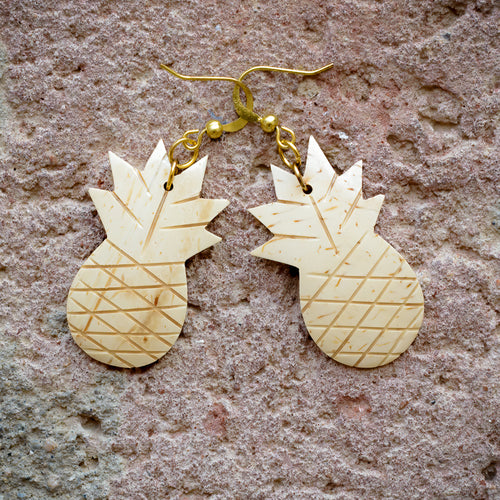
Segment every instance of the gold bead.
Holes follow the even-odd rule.
[[[274,115],[270,115],[263,117],[260,123],[263,130],[264,131],[269,133],[274,131],[278,125],[280,123],[279,122],[278,118]]]
[[[207,134],[211,139],[217,139],[221,137],[223,133],[223,125],[217,120],[211,120],[206,124]]]

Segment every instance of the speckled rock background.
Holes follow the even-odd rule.
[[[0,5],[0,378],[1,400],[0,499],[45,499],[487,499],[500,498],[498,285],[499,229],[499,13],[494,1],[416,0],[162,1],[3,0]],[[74,274],[106,235],[86,190],[90,187],[112,188],[108,149],[142,167],[160,137],[169,145],[189,128],[202,127],[210,117],[234,120],[230,84],[181,82],[157,68],[161,61],[184,73],[238,75],[250,65],[265,64],[311,68],[334,62],[334,69],[315,78],[255,73],[248,80],[261,113],[274,111],[297,135],[302,153],[312,133],[340,173],[360,158],[365,162],[364,195],[386,194],[377,231],[404,255],[419,275],[426,297],[426,318],[420,334],[408,352],[392,364],[369,372],[345,367],[327,358],[309,338],[298,308],[298,271],[287,266],[251,257],[248,252],[271,236],[245,209],[274,200],[269,162],[279,163],[273,140],[254,125],[203,146],[202,154],[210,154],[203,196],[231,199],[231,204],[210,226],[224,241],[188,261],[189,312],[181,337],[164,359],[147,368],[130,371],[106,367],[85,355],[71,340],[65,317],[65,299]]]

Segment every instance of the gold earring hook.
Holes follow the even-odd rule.
[[[269,66],[256,66],[248,69],[241,74],[238,80],[241,84],[243,79],[250,73],[256,71],[268,71],[288,73],[309,76],[313,76],[330,69],[334,66],[333,62],[323,67],[313,70],[301,70],[277,67]],[[233,101],[237,114],[247,121],[258,122],[262,119],[260,116],[251,109],[242,103],[240,96],[239,86],[235,86],[233,93]]]
[[[292,130],[284,126],[280,126],[278,117],[274,115],[269,115],[265,117],[260,116],[252,110],[242,104],[240,96],[240,87],[235,85],[233,92],[233,100],[236,111],[238,115],[248,121],[256,122],[260,123],[262,129],[266,132],[275,132],[278,151],[280,157],[287,167],[291,169],[296,177],[304,193],[309,194],[312,188],[305,181],[300,171],[301,161],[301,156],[295,144],[295,135]],[[238,79],[240,82],[250,73],[254,71],[272,71],[313,76],[331,68],[334,64],[329,64],[325,66],[311,71],[267,66],[255,66],[243,72]],[[294,158],[292,162],[285,155],[286,150],[293,153]],[[289,133],[290,139],[281,138],[283,132]]]
[[[241,82],[249,73],[256,71],[268,71],[281,72],[295,74],[305,75],[309,76],[313,76],[332,68],[333,66],[333,62],[323,67],[313,70],[302,70],[283,68],[279,67],[265,66],[256,66],[251,68],[247,70],[241,74],[238,80]]]
[[[295,145],[295,136],[292,130],[285,127],[280,127],[278,117],[271,115],[263,118],[253,111],[253,97],[249,89],[242,81],[248,74],[254,71],[271,71],[305,75],[315,75],[332,68],[332,64],[310,71],[267,66],[255,66],[242,73],[238,79],[221,76],[194,76],[182,75],[164,64],[160,64],[160,68],[164,69],[177,78],[194,81],[227,81],[235,84],[233,92],[233,102],[239,118],[231,123],[223,125],[218,120],[210,120],[202,131],[196,130],[187,131],[182,137],[172,145],[168,153],[169,160],[172,166],[168,180],[164,185],[167,191],[173,187],[173,179],[176,174],[192,165],[197,159],[202,139],[205,133],[212,139],[220,138],[223,131],[232,132],[240,130],[250,121],[260,123],[262,128],[266,132],[276,131],[276,140],[280,156],[286,165],[293,170],[304,192],[308,194],[311,188],[304,181],[299,169],[301,164],[300,154]],[[180,164],[174,156],[175,148],[180,145],[192,153],[191,160]],[[292,151],[295,157],[293,163],[288,160],[283,152],[288,150]],[[244,91],[246,98],[246,106],[241,102],[240,89]],[[280,138],[282,131],[291,135],[289,140]],[[199,135],[196,140],[188,136],[195,133]]]
[[[160,64],[160,68],[167,71],[176,77],[184,80],[193,81],[213,81],[211,80],[229,81],[235,83],[238,85],[240,84],[239,80],[231,77],[217,76],[195,76],[183,75],[177,72],[168,66],[164,64]]]
[[[246,98],[246,104],[245,108],[253,112],[253,95],[247,86],[239,80],[231,77],[217,76],[196,76],[182,75],[164,64],[160,64],[160,68],[167,71],[174,76],[183,80],[194,81],[227,81],[235,84],[235,88],[239,89],[241,88],[245,94]],[[222,127],[223,131],[228,132],[235,132],[241,130],[249,121],[239,115],[238,119],[230,123],[224,124]],[[240,98],[239,91],[238,92],[238,98]],[[243,105],[240,100],[241,105]]]

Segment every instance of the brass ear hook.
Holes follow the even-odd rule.
[[[217,120],[212,120],[208,121],[204,129],[200,131],[198,129],[186,131],[181,138],[173,143],[168,152],[168,157],[171,167],[169,176],[164,186],[167,191],[170,191],[173,187],[174,176],[195,163],[198,157],[203,137],[205,133],[212,139],[217,139],[221,137],[224,132],[235,132],[242,129],[249,121],[239,115],[239,118],[230,123],[224,124]],[[205,81],[228,81],[234,83],[235,87],[244,91],[246,98],[246,109],[253,110],[253,97],[247,86],[239,80],[230,77],[214,76],[190,76],[180,74],[164,64],[160,64],[160,68],[164,69],[176,77],[184,80]],[[181,164],[174,155],[175,149],[181,145],[191,154],[191,159]],[[198,134],[196,139],[188,136],[193,134]],[[238,98],[240,96],[238,91]]]
[[[302,75],[313,76],[332,68],[334,65],[331,63],[323,67],[313,70],[302,70],[283,68],[279,67],[265,66],[256,66],[249,69],[244,72],[240,76],[238,80],[241,82],[245,76],[254,71],[269,71],[282,72]]]
[[[301,156],[295,144],[295,135],[292,130],[280,125],[277,117],[273,115],[262,117],[253,111],[253,97],[249,89],[242,81],[248,74],[254,71],[272,71],[312,76],[332,68],[333,63],[318,69],[309,71],[268,66],[255,66],[242,73],[238,79],[220,76],[193,76],[183,75],[163,64],[159,66],[179,79],[197,81],[227,81],[235,84],[233,92],[233,102],[239,118],[231,123],[224,125],[217,120],[210,120],[202,131],[196,130],[189,130],[171,146],[168,152],[168,157],[172,167],[165,187],[166,191],[172,189],[174,176],[194,163],[198,157],[200,146],[205,133],[212,139],[220,138],[224,131],[233,132],[240,130],[250,121],[260,123],[262,129],[266,132],[276,132],[276,140],[279,154],[285,165],[293,171],[305,193],[309,193],[311,189],[304,181],[300,172]],[[191,159],[181,164],[174,156],[175,149],[181,144],[184,148],[192,153]],[[292,151],[295,157],[293,163],[284,155],[286,150]],[[246,94],[246,106],[241,102],[240,89]],[[281,138],[284,131],[290,135],[290,139]],[[196,139],[188,137],[193,134],[198,134]]]
[[[333,66],[333,62],[323,67],[310,71],[267,66],[256,66],[248,69],[241,74],[238,80],[241,84],[243,79],[250,73],[256,71],[270,71],[304,75],[309,76],[313,76],[332,68]],[[247,106],[243,105],[240,96],[239,86],[235,86],[233,93],[233,102],[238,115],[248,121],[257,122],[261,122],[262,118],[260,116]]]
[[[309,194],[312,190],[311,186],[307,185],[300,171],[301,161],[301,156],[295,144],[295,134],[291,129],[279,125],[278,117],[274,115],[270,115],[263,117],[260,116],[241,102],[240,93],[240,87],[236,84],[233,91],[233,102],[238,115],[247,121],[258,122],[266,133],[276,132],[276,141],[279,155],[286,166],[292,170],[298,181],[304,193]],[[291,69],[268,66],[255,66],[243,72],[238,79],[239,83],[250,73],[254,71],[272,71],[312,76],[332,68],[334,64],[330,64],[312,71]],[[295,157],[291,162],[285,155],[285,151],[291,151]],[[289,139],[282,138],[283,131],[290,135]]]
[[[235,88],[243,90],[246,97],[246,106],[252,113],[253,107],[253,97],[250,90],[244,83],[237,79],[231,77],[217,76],[194,76],[182,75],[171,68],[161,63],[160,67],[176,77],[184,80],[193,81],[226,81],[235,83]],[[246,125],[248,121],[239,115],[238,119],[230,123],[222,125],[222,130],[226,132],[235,132],[241,130]],[[240,96],[238,91],[238,93],[238,99]]]

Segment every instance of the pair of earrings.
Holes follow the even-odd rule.
[[[239,118],[226,125],[212,119],[202,131],[189,130],[167,150],[160,140],[142,172],[110,152],[114,191],[89,189],[108,236],[80,268],[70,289],[67,306],[68,324],[75,342],[90,356],[106,364],[131,368],[153,363],[168,352],[180,334],[187,308],[186,260],[222,239],[206,231],[205,226],[229,204],[227,200],[201,199],[200,195],[207,159],[197,160],[203,137],[218,138],[225,132],[236,132],[250,122],[258,122],[266,133],[275,133],[279,156],[291,172],[272,166],[277,202],[249,210],[275,234],[270,241],[253,251],[253,255],[296,266],[300,272],[300,298],[303,317],[311,337],[326,354],[341,363],[361,368],[381,366],[392,361],[408,348],[418,333],[423,317],[423,295],[415,273],[394,248],[373,231],[384,197],[380,195],[364,200],[362,194],[362,163],[358,162],[340,176],[336,174],[315,140],[310,137],[305,174],[300,171],[301,159],[292,130],[280,125],[275,115],[262,117],[253,111],[253,96],[243,80],[251,71],[264,70],[313,75],[329,69],[332,65],[311,72],[263,66],[250,68],[237,79],[226,77],[188,77],[162,65],[163,69],[184,80],[222,80],[234,83],[233,101]],[[181,145],[192,155],[189,161],[180,164],[174,152]],[[246,105],[241,102],[241,90],[246,95]]]

